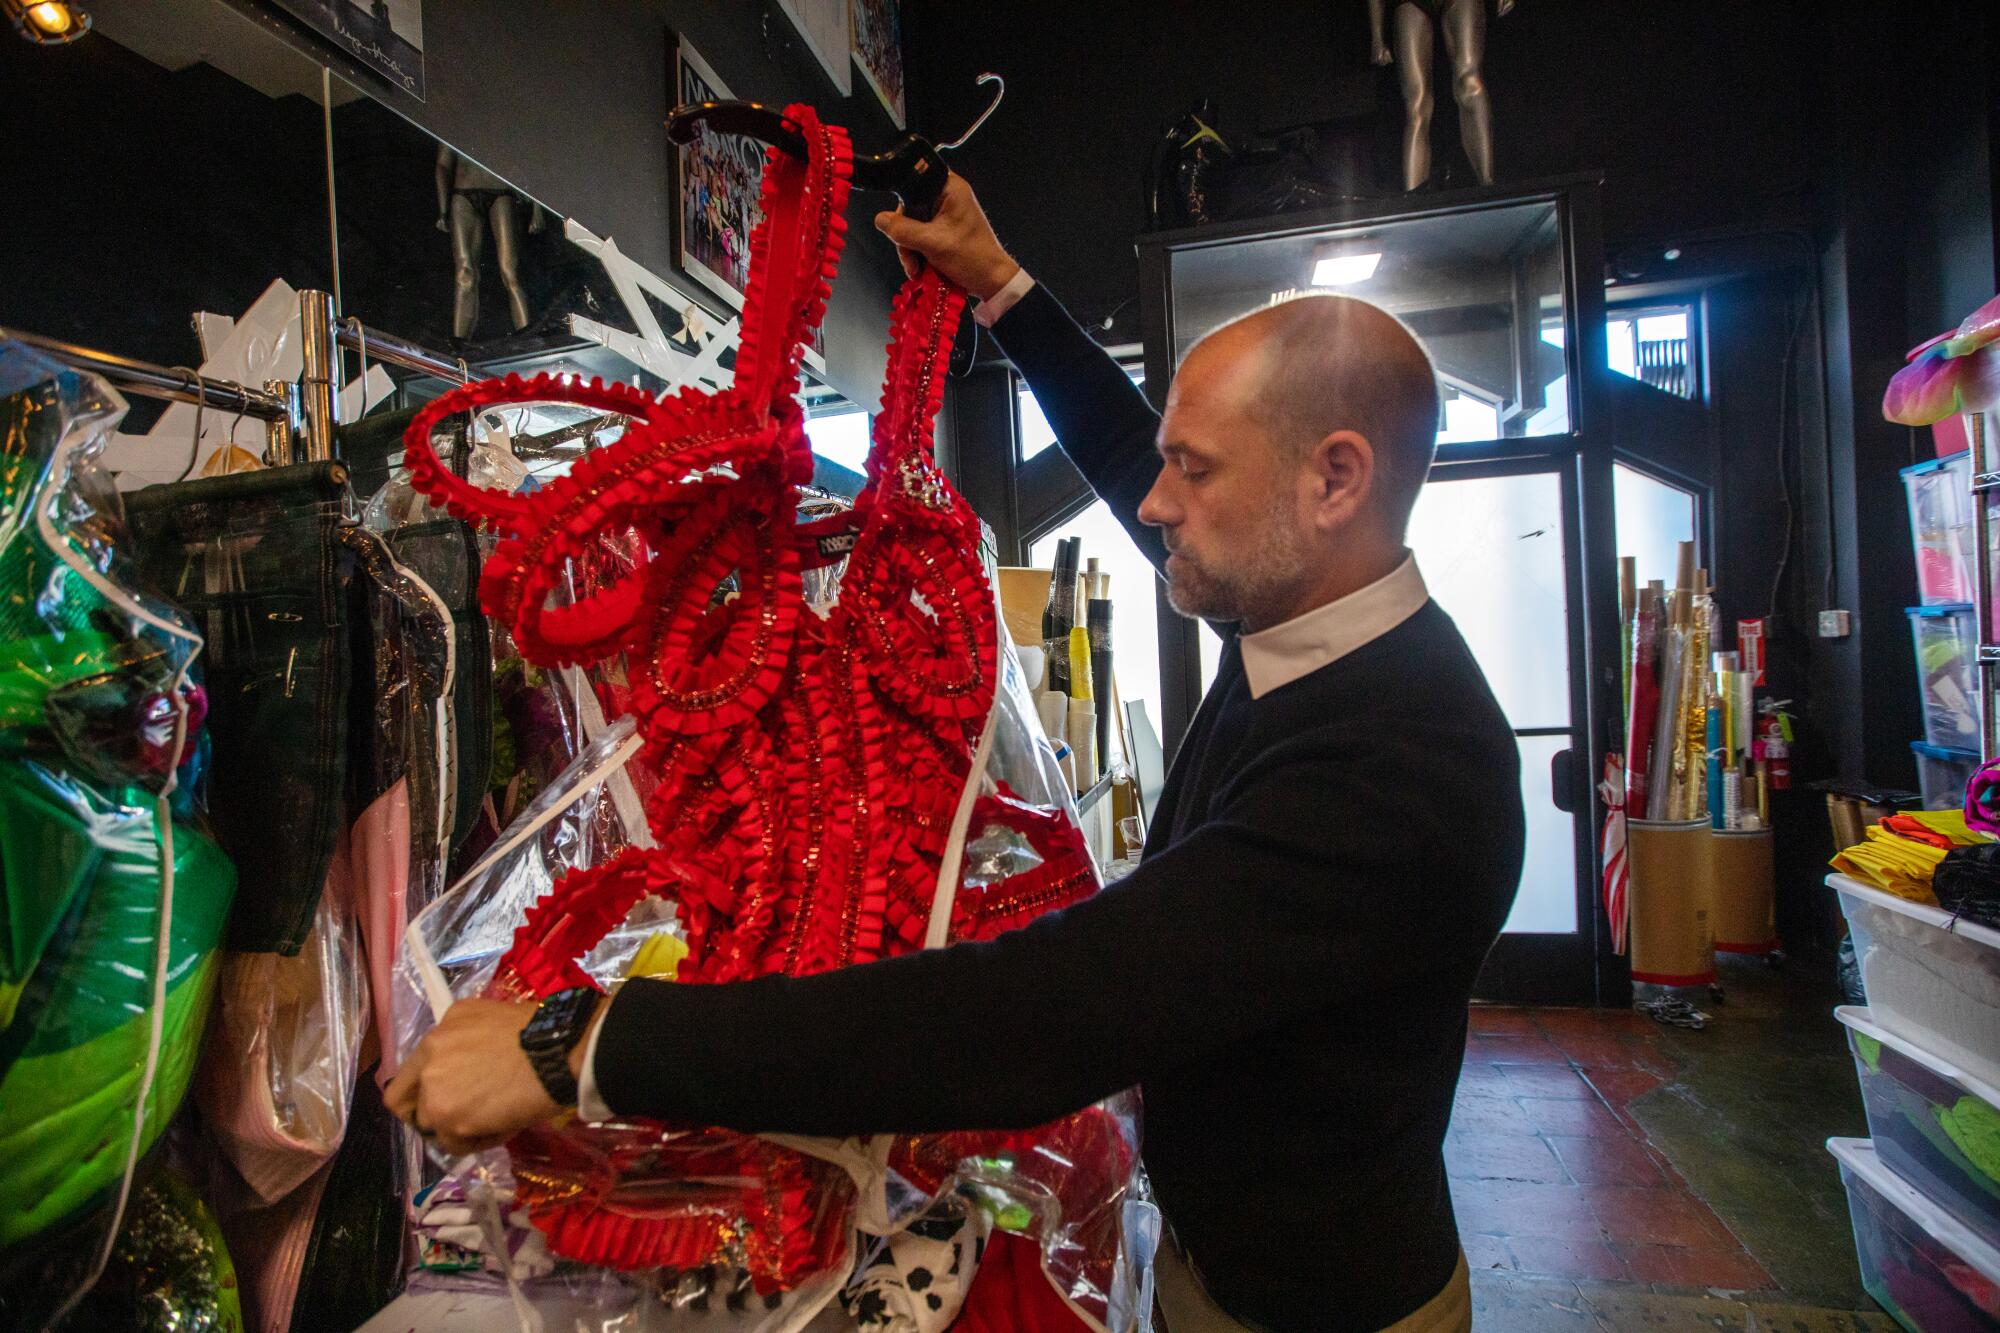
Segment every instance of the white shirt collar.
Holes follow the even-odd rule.
[[[1429,601],[1428,590],[1411,554],[1392,573],[1366,587],[1269,628],[1239,637],[1239,648],[1252,698],[1258,698],[1336,661],[1402,624]]]

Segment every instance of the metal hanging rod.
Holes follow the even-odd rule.
[[[117,386],[143,396],[188,403],[200,403],[210,408],[255,417],[267,421],[289,421],[291,409],[282,395],[221,379],[195,376],[190,372],[117,355],[1,326],[0,340],[11,340],[34,348],[71,367],[101,374]]]
[[[369,362],[387,362],[409,369],[455,381],[462,381],[468,377],[468,368],[463,360],[446,356],[394,335],[382,332],[351,319],[341,319],[334,324],[335,335],[340,345],[364,354]]]

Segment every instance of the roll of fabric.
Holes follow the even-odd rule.
[[[1968,783],[1963,812],[1968,827],[2000,836],[2000,759],[1983,766]]]

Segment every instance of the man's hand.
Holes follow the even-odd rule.
[[[520,1046],[520,1033],[535,1013],[535,1004],[469,998],[453,1005],[398,1072],[384,1094],[386,1108],[452,1155],[462,1155],[498,1146],[516,1132],[547,1121],[563,1110],[550,1098]]]
[[[954,172],[946,182],[936,216],[928,222],[920,222],[897,212],[881,212],[875,219],[877,228],[897,244],[906,273],[914,277],[921,268],[919,257],[976,298],[987,299],[1005,287],[1021,268],[1002,247],[970,186]]]

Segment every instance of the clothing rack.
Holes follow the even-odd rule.
[[[369,359],[465,383],[471,377],[467,363],[365,325],[356,319],[336,320],[330,293],[308,289],[300,292],[304,371],[298,384],[272,380],[259,388],[119,355],[0,325],[0,338],[29,346],[72,368],[99,374],[118,387],[141,396],[200,405],[214,410],[259,418],[266,423],[266,458],[275,462],[318,461],[334,458],[333,433],[338,421],[336,351],[347,346]]]
[[[121,356],[35,334],[0,326],[0,340],[11,340],[33,348],[70,367],[100,375],[118,387],[145,397],[195,404],[221,412],[236,413],[261,419],[266,423],[266,448],[275,457],[289,457],[298,420],[297,387],[276,380],[259,389],[222,379],[199,376],[190,371]]]

